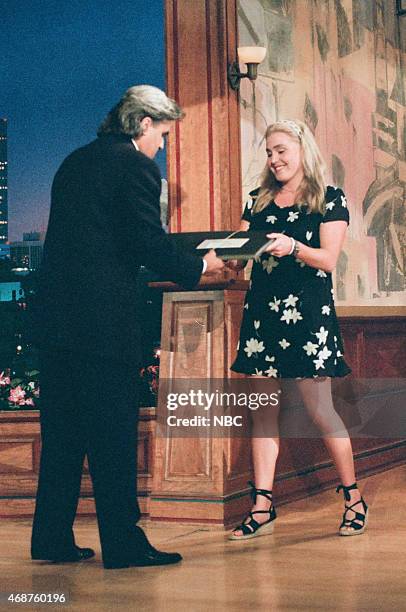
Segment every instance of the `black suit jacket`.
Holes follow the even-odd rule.
[[[44,248],[38,295],[34,309],[35,340],[42,348],[75,351],[134,362],[140,358],[139,330],[142,323],[135,299],[137,273],[140,265],[145,265],[153,271],[188,288],[192,288],[198,283],[203,266],[201,258],[176,250],[161,227],[159,202],[161,187],[160,171],[155,162],[136,150],[128,136],[104,135],[69,155],[58,170],[53,182],[50,218]]]

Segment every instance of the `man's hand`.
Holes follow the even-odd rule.
[[[216,252],[212,249],[205,255],[203,259],[207,262],[207,267],[204,275],[215,275],[219,273],[223,270],[224,266],[224,262],[216,256]]]
[[[226,260],[226,267],[231,270],[237,272],[243,270],[245,266],[246,262],[246,261],[241,260],[234,259],[230,260]]]

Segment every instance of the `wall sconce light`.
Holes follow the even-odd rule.
[[[233,90],[239,90],[241,79],[247,77],[253,82],[257,77],[257,69],[259,64],[264,60],[266,53],[266,47],[256,47],[252,46],[250,47],[239,47],[237,49],[239,61],[247,65],[247,73],[241,73],[239,69],[239,63],[235,61],[228,66],[228,78],[230,85]]]

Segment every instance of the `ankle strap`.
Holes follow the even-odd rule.
[[[339,493],[341,489],[342,491],[343,489],[344,496],[346,501],[350,501],[351,497],[349,493],[349,491],[357,489],[357,483],[353,483],[352,485],[346,486],[341,484],[336,488],[336,492]]]
[[[268,499],[268,500],[272,502],[272,490],[258,489],[257,489],[252,481],[248,481],[249,486],[250,484],[251,490],[251,497],[253,500],[255,504],[256,502],[257,495],[261,495]]]

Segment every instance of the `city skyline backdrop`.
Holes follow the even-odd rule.
[[[146,83],[165,89],[164,13],[163,0],[90,0],[16,0],[12,2],[0,0],[3,36],[0,41],[0,52],[5,61],[5,69],[1,78],[0,117],[8,119],[8,179],[9,241],[21,240],[23,232],[46,229],[48,219],[52,178],[61,162],[70,152],[95,138],[97,129],[106,114],[129,86]],[[165,155],[161,153],[156,159],[164,177],[166,161]]]

